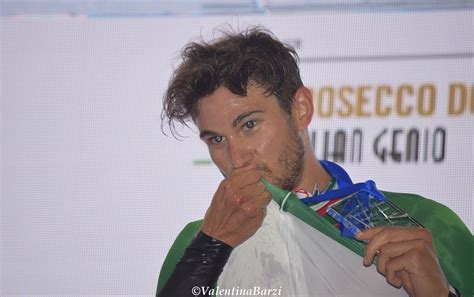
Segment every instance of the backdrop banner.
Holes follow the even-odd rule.
[[[2,138],[1,226],[2,246],[0,291],[2,296],[65,295],[154,295],[161,264],[173,240],[186,223],[203,217],[222,176],[210,161],[205,143],[200,142],[196,127],[178,129],[185,138],[178,140],[162,133],[160,117],[163,94],[173,70],[179,63],[180,50],[187,42],[219,35],[215,27],[243,29],[250,25],[262,25],[273,31],[278,38],[294,46],[299,54],[303,83],[312,90],[315,112],[310,131],[314,152],[318,158],[337,162],[345,168],[355,182],[373,179],[381,190],[416,193],[450,206],[473,231],[474,159],[474,56],[473,11],[448,10],[444,11],[336,11],[238,16],[207,16],[147,18],[88,18],[80,16],[39,16],[5,17],[1,19],[2,62],[1,66]]]

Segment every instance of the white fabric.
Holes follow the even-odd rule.
[[[251,289],[256,286],[262,289],[279,289],[282,296],[318,296],[327,297],[336,296],[340,297],[383,296],[391,297],[408,295],[403,289],[397,289],[386,283],[385,278],[378,273],[375,266],[365,267],[362,263],[362,258],[348,249],[305,223],[291,214],[280,210],[278,204],[272,201],[267,208],[267,214],[262,225],[252,237],[234,249],[218,281],[218,287],[225,289]]]

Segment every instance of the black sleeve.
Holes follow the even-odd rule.
[[[211,290],[216,283],[233,249],[232,247],[199,231],[199,233],[187,248],[182,258],[177,264],[170,277],[162,289],[157,295],[158,297],[179,296],[202,296],[196,293],[196,291],[192,291],[193,287],[197,286],[202,295],[201,287],[207,287]]]
[[[450,284],[449,286],[449,290],[448,297],[462,297],[461,294],[457,288],[453,287]]]

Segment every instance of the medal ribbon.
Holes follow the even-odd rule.
[[[350,213],[362,204],[368,209],[369,199],[374,199],[378,201],[386,201],[385,196],[377,189],[374,181],[370,180],[360,183],[354,184],[345,170],[338,165],[332,162],[321,159],[320,163],[323,167],[332,177],[336,179],[339,188],[336,190],[328,190],[321,194],[306,198],[300,199],[300,201],[308,205],[313,205],[322,202],[347,197],[352,195],[356,195],[358,199],[354,199],[354,203],[348,203],[341,214],[332,217],[333,217],[341,223],[340,227],[342,234],[351,237],[353,237],[356,230],[348,230],[344,223],[344,216]]]

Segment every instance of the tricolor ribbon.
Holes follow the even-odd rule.
[[[386,197],[377,189],[374,181],[370,180],[360,183],[354,184],[345,170],[337,164],[324,160],[319,161],[323,167],[332,177],[336,179],[339,189],[333,190],[329,190],[321,194],[299,200],[308,205],[312,205],[329,200],[349,198],[342,202],[344,207],[336,212],[331,205],[328,209],[327,213],[339,222],[342,235],[349,237],[353,237],[360,231],[370,224],[370,205],[371,199],[377,202],[382,202],[386,201]],[[357,216],[357,212],[362,212],[363,216]],[[351,219],[346,218],[351,214]]]

